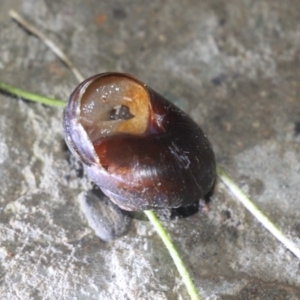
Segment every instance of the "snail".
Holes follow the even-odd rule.
[[[63,121],[65,140],[70,150],[83,163],[86,173],[95,184],[116,204],[122,209],[130,211],[137,211],[155,208],[174,208],[191,205],[198,201],[212,189],[216,174],[216,166],[214,153],[210,143],[200,127],[185,113],[158,93],[139,80],[130,75],[121,73],[102,73],[91,77],[83,81],[72,93],[64,110]]]

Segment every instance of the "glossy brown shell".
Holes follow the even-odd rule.
[[[92,77],[84,81],[74,90],[64,111],[63,123],[66,141],[70,149],[82,162],[88,175],[103,191],[110,199],[123,209],[136,211],[154,208],[172,208],[193,204],[210,191],[215,179],[216,169],[214,153],[208,140],[199,126],[186,114],[155,91],[130,75],[118,73],[103,73]],[[119,82],[126,85],[126,95],[128,95],[127,83],[134,85],[130,89],[130,98],[121,94],[115,95],[126,100],[131,105],[128,114],[110,131],[110,120],[107,113],[101,115],[101,103],[95,104],[99,100],[105,102],[103,95],[98,99],[95,93],[93,100],[87,100],[96,88],[100,90],[105,81],[118,83],[111,85],[116,90]],[[96,107],[102,117],[98,120],[96,108],[91,113],[93,122],[88,121],[89,114],[81,111],[89,107]],[[99,127],[103,131],[98,138],[97,131]],[[142,101],[142,108],[139,112],[139,101]],[[97,124],[96,129],[92,127],[95,120]],[[109,127],[101,128],[102,124]],[[115,107],[127,106],[122,104]],[[105,108],[108,112],[111,108]],[[117,104],[119,99],[115,99]],[[112,124],[116,124],[113,119]]]

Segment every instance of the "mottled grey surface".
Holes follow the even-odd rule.
[[[114,1],[0,0],[0,76],[1,80],[44,95],[66,99],[77,83],[70,71],[36,38],[25,31],[7,17],[6,10],[12,6],[29,19],[67,52],[78,67],[86,76],[105,71],[123,71],[131,73],[162,93],[166,93],[201,125],[211,140],[218,161],[244,190],[252,196],[259,207],[300,247],[300,99],[300,2],[295,0],[170,1]],[[89,227],[80,211],[78,194],[91,187],[89,182],[72,163],[62,140],[61,110],[30,103],[0,93],[0,203],[0,299],[188,299],[187,293],[165,248],[150,224],[141,218],[135,219],[127,235],[108,243],[101,242]],[[227,191],[219,182],[212,197],[209,214],[200,213],[181,220],[164,222],[180,251],[194,279],[199,292],[206,300],[300,299],[300,280],[299,261],[270,235]]]

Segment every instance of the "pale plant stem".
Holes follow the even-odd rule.
[[[15,11],[10,9],[9,14],[16,22],[17,22],[22,26],[28,31],[36,36],[46,44],[50,49],[53,52],[68,66],[78,80],[80,82],[84,80],[85,79],[84,77],[74,65],[72,61],[66,56],[62,50],[43,33],[37,28],[31,24],[21,16]]]
[[[298,258],[300,259],[300,250],[295,243],[294,243],[288,238],[283,233],[279,228],[275,225],[271,221],[253,202],[237,185],[218,165],[217,169],[217,173],[222,181],[226,186],[233,194],[246,208],[273,236],[278,240]]]

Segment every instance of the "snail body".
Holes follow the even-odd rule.
[[[114,203],[126,210],[136,211],[154,208],[173,208],[193,204],[210,191],[215,180],[216,168],[214,153],[208,140],[199,126],[186,114],[155,91],[130,75],[119,73],[103,73],[91,77],[82,82],[73,92],[64,111],[63,123],[66,142],[71,151],[81,160],[88,175]]]

